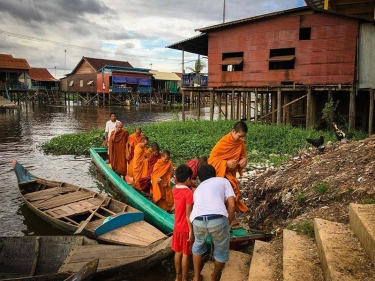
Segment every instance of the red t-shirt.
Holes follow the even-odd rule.
[[[186,205],[190,205],[193,204],[193,191],[186,186],[178,184],[174,186],[173,191],[174,202],[175,208],[174,231],[181,232],[189,232],[189,229],[186,216]]]

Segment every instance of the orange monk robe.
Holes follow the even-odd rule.
[[[140,134],[138,137],[136,133],[134,133],[129,136],[128,145],[129,150],[128,163],[128,176],[132,177],[135,175],[133,174],[134,168],[133,161],[134,155],[134,151],[137,144],[141,142],[141,141],[144,136],[144,134]]]
[[[110,136],[108,147],[109,145],[109,152],[108,152],[111,165],[112,168],[116,173],[121,175],[125,177],[127,173],[127,162],[126,147],[129,135],[129,134],[127,130],[120,130],[122,131],[118,132],[117,133],[115,129],[111,134],[111,138]]]
[[[148,162],[148,176],[146,177],[141,178],[138,182],[139,184],[139,189],[145,192],[150,193],[151,187],[151,175],[153,171],[153,168],[158,159],[162,158],[161,157],[161,153],[158,153],[156,156],[153,152],[149,157]]]
[[[145,157],[149,159],[150,157],[153,153],[153,149],[150,147],[146,150]]]
[[[155,164],[153,168],[153,172],[151,176],[152,184],[151,195],[152,193],[152,201],[156,204],[161,208],[165,210],[171,210],[174,205],[172,190],[170,183],[171,178],[173,170],[173,166],[171,161],[164,161],[164,158],[160,158]],[[159,183],[159,178],[161,180]]]
[[[238,180],[236,177],[237,170],[242,176],[242,169],[238,167],[230,171],[227,167],[227,160],[234,160],[238,161],[246,157],[246,150],[245,143],[244,139],[236,141],[233,138],[230,132],[219,140],[212,150],[209,158],[208,159],[208,164],[212,165],[215,168],[217,177],[224,177],[228,179],[232,186],[236,196],[235,200],[236,202],[236,211],[245,212],[248,208],[241,200],[240,185]]]
[[[134,186],[135,188],[139,189],[139,180],[144,177],[147,177],[148,173],[148,159],[146,158],[146,154],[147,150],[143,143],[138,143],[140,144],[137,144],[134,151],[133,166]]]

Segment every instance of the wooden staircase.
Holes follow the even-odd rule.
[[[231,252],[230,259],[223,271],[220,281],[328,281],[375,281],[375,204],[367,205],[349,204],[349,224],[343,224],[317,218],[314,219],[314,225],[315,239],[297,233],[291,230],[283,229],[282,246],[282,255],[278,255],[275,246],[272,242],[255,241],[252,257],[243,253],[239,256]],[[211,264],[211,268],[202,270],[203,281],[211,281],[210,274],[213,269]],[[249,270],[239,270],[238,265],[243,263],[250,260]],[[239,276],[227,272],[243,272]]]

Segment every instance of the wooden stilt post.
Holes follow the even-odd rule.
[[[307,89],[307,93],[306,110],[306,127],[307,129],[311,127],[311,110],[312,112],[311,108],[312,92],[310,87],[308,87]]]
[[[247,121],[250,122],[251,120],[251,111],[252,107],[251,109],[252,101],[252,92],[250,91],[248,92],[247,93],[248,97],[247,98]]]
[[[229,119],[228,118],[228,94],[229,93],[225,92],[225,120]]]
[[[277,121],[278,112],[276,112],[277,106],[277,97],[278,99],[277,93],[273,92],[272,91],[271,98],[271,112],[273,112],[271,116],[272,116],[271,122],[273,123],[271,124],[275,124]],[[268,106],[268,98],[267,100],[266,103],[267,109],[269,108]],[[267,95],[267,98],[269,97],[268,93]],[[268,109],[266,112],[268,113]]]
[[[281,124],[282,122],[282,97],[281,88],[278,88],[277,91],[277,124]]]
[[[231,109],[230,120],[233,120],[234,118],[234,107],[235,109],[234,104],[234,90],[232,90],[231,99]]]
[[[356,95],[354,87],[352,85],[350,92],[349,110],[349,130],[354,130],[355,128],[356,113],[355,110],[356,106],[355,102],[355,97]]]
[[[214,101],[215,103],[214,96],[214,92],[212,91],[210,91],[210,121],[214,120],[213,119],[214,113],[214,103],[215,105]]]
[[[254,93],[254,122],[257,123],[258,121],[258,93],[257,88],[255,88]]]
[[[236,105],[237,109],[236,120],[240,120],[241,116],[240,118],[241,107],[240,104],[242,96],[242,94],[243,93],[239,92],[237,94],[237,107]]]
[[[374,111],[374,105],[375,93],[375,89],[370,89],[369,104],[369,116],[368,133],[370,135],[372,135],[373,131],[373,127]]]
[[[182,102],[181,100],[182,104],[182,120],[184,123],[185,119],[185,108],[184,104],[185,98],[184,90],[182,90]]]
[[[219,113],[218,118],[219,119],[221,119],[222,108],[221,93],[219,92],[215,93],[217,94],[218,100],[218,115]]]

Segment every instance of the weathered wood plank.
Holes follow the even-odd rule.
[[[69,187],[71,188],[59,187],[55,187],[44,190],[43,190],[30,193],[24,195],[24,196],[27,200],[31,202],[41,200],[43,200],[55,194],[56,195],[68,192],[73,192],[77,189],[75,188]]]

